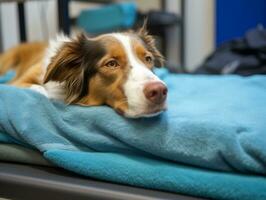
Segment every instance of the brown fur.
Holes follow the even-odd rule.
[[[43,72],[42,69],[42,61],[40,61],[35,64],[34,64],[26,69],[24,73],[20,76],[15,77],[15,79],[11,81],[11,83],[9,84],[19,87],[29,87],[34,84],[41,85],[42,81],[40,77],[41,77]]]
[[[122,86],[126,78],[128,67],[125,53],[121,44],[117,43],[117,41],[107,36],[98,38],[94,40],[89,39],[82,35],[78,37],[78,38],[67,43],[60,49],[58,54],[52,59],[51,63],[48,67],[48,69],[44,79],[44,83],[51,81],[66,82],[65,88],[67,93],[66,102],[69,103],[73,103],[86,106],[107,104],[121,111],[127,109],[127,105],[126,98],[123,92]],[[120,66],[115,69],[107,69],[106,64],[110,58],[116,58]]]
[[[23,44],[8,51],[0,57],[0,73],[4,73],[10,69],[16,70],[16,76],[10,83],[20,87],[29,87],[33,84],[43,84],[49,81],[64,82],[66,95],[65,102],[71,104],[77,104],[86,106],[107,104],[121,113],[125,112],[128,108],[127,100],[122,87],[127,78],[130,67],[122,45],[113,38],[107,35],[91,39],[82,34],[75,39],[65,43],[58,51],[58,52],[51,60],[43,80],[41,80],[43,59],[47,43],[33,43]],[[155,47],[153,37],[149,36],[144,26],[142,27],[137,34],[136,40],[132,43],[137,57],[145,63],[148,68],[152,69],[155,61],[162,65],[163,63],[163,57]],[[115,60],[120,67],[109,68],[107,63],[111,60]],[[152,57],[152,62],[148,62],[144,59],[148,56]]]
[[[103,59],[100,60],[97,72],[91,80],[91,84],[89,86],[89,94],[81,100],[80,104],[87,105],[89,104],[98,105],[106,103],[120,112],[126,111],[127,107],[127,102],[122,87],[127,77],[128,72],[129,68],[124,50],[121,44],[117,43],[117,41],[112,38],[101,38],[104,42],[107,52]],[[120,66],[113,69],[106,68],[106,62],[111,58],[115,58]]]
[[[51,80],[65,83],[66,97],[65,101],[68,103],[79,103],[80,100],[89,93],[89,88],[90,78],[96,74],[98,62],[102,57],[105,53],[103,47],[100,47],[101,44],[95,40],[89,40],[86,36],[82,34],[78,38],[64,44],[58,52],[59,52],[51,61],[48,67],[46,74],[44,78],[44,84]]]
[[[144,44],[149,52],[153,55],[155,59],[155,63],[157,67],[162,67],[164,64],[164,58],[161,53],[160,53],[156,47],[155,42],[155,40],[153,36],[149,34],[146,27],[147,23],[147,20],[145,20],[143,26],[138,30],[137,35],[141,38],[144,43]]]
[[[36,69],[33,70],[32,67],[35,66],[34,68],[38,66],[40,72],[40,70],[41,70],[39,65],[42,59],[43,59],[45,48],[46,50],[47,44],[45,43],[38,42],[34,42],[32,43],[28,43],[22,44],[13,48],[12,48],[0,56],[0,74],[3,74],[12,69],[16,71],[16,77],[12,80],[11,84],[14,82],[15,85],[19,85],[18,81],[19,82],[23,83],[23,85],[31,83],[32,84],[36,84],[34,83],[39,82],[36,78],[30,77],[31,76],[29,71],[31,71],[33,76],[35,76],[36,75],[38,70]],[[29,78],[27,78],[23,76],[27,76]],[[25,83],[22,81],[24,79]],[[20,79],[20,81],[17,80]]]

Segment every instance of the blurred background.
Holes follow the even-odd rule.
[[[63,32],[67,34],[72,35],[82,30],[93,36],[108,32],[131,29],[135,29],[142,25],[144,17],[148,17],[148,29],[150,33],[156,36],[157,45],[167,60],[166,67],[175,72],[214,73],[211,64],[217,62],[217,53],[227,50],[226,54],[234,52],[234,56],[231,55],[226,57],[226,61],[220,62],[221,66],[215,73],[233,73],[242,64],[241,58],[247,55],[246,48],[252,48],[246,44],[247,38],[244,38],[249,30],[253,29],[252,42],[255,36],[255,41],[264,40],[264,36],[263,27],[266,23],[266,1],[262,0],[160,0],[137,0],[133,1],[119,0],[48,0],[44,1],[38,0],[0,0],[0,52],[22,42],[26,42],[52,39],[59,32]],[[239,44],[242,49],[236,54],[235,48],[236,42],[239,51]],[[264,53],[265,48],[260,46],[259,53]],[[241,53],[245,47],[245,54]],[[258,58],[257,51],[254,57]],[[253,51],[256,46],[252,46]]]

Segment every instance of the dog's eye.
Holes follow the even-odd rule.
[[[145,59],[146,62],[151,63],[153,60],[151,56],[146,56]]]
[[[114,68],[118,66],[118,62],[114,60],[109,61],[106,65],[108,67]]]

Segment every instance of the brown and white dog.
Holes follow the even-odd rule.
[[[104,34],[94,38],[88,38],[83,33],[72,39],[63,35],[59,36],[48,44],[44,43],[26,43],[9,50],[0,57],[0,74],[12,69],[16,70],[16,76],[9,84],[20,87],[28,87],[43,94],[51,99],[62,100],[69,104],[77,104],[85,106],[108,105],[124,116],[135,118],[145,116],[147,117],[156,115],[166,109],[166,104],[167,88],[164,82],[159,79],[152,71],[155,64],[163,65],[163,57],[155,47],[153,37],[149,35],[144,27],[136,32],[128,32]]]

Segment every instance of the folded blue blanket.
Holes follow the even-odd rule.
[[[59,102],[52,102],[42,95],[26,89],[18,89],[10,86],[0,85],[0,133],[0,139],[4,142],[22,142],[40,150],[48,160],[66,169],[95,178],[133,185],[211,198],[226,199],[266,199],[266,180],[264,176],[266,172],[266,76],[256,76],[245,78],[234,76],[210,76],[173,75],[163,71],[159,71],[161,77],[167,84],[169,89],[168,104],[168,111],[154,118],[128,119],[118,115],[110,108],[105,106],[93,107],[67,106]],[[200,167],[196,168],[185,166],[180,163]],[[9,140],[10,136],[16,140]],[[262,174],[260,175],[246,175],[251,174]]]

